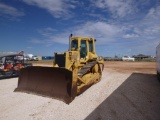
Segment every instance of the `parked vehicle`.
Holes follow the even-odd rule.
[[[32,59],[34,61],[38,61],[38,57],[37,56],[33,56]]]
[[[135,61],[135,58],[128,56],[124,56],[123,58],[122,56],[122,61]]]
[[[34,61],[38,61],[38,57],[33,55],[34,54],[28,54],[29,60]]]
[[[31,59],[27,56],[24,56],[24,60],[27,61]]]
[[[0,78],[15,76],[18,76],[21,69],[29,66],[33,66],[31,65],[33,64],[24,62],[24,56],[21,54],[13,54],[11,55],[6,55],[0,56]]]
[[[156,64],[157,76],[160,81],[160,44],[159,44],[156,49]]]

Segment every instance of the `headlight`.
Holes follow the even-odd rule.
[[[98,56],[97,61],[99,61],[103,60],[103,57],[102,56]]]

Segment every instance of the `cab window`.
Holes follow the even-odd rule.
[[[93,52],[93,41],[89,41],[89,52]]]
[[[71,48],[72,48],[76,50],[78,49],[78,40],[72,40],[71,44]]]
[[[87,49],[86,40],[81,40],[81,44],[80,55],[81,58],[85,58],[87,54]]]

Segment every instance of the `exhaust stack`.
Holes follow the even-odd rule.
[[[72,34],[70,34],[69,39],[69,51],[71,51],[71,42]]]

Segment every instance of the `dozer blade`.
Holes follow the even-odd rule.
[[[43,96],[46,96],[58,99],[63,101],[68,104],[75,98],[77,90],[76,83],[74,83],[76,76],[73,72],[68,70],[64,68],[49,67],[45,67],[36,66],[32,67],[29,67],[21,69],[18,81],[18,87],[14,90],[17,91],[36,94]]]

